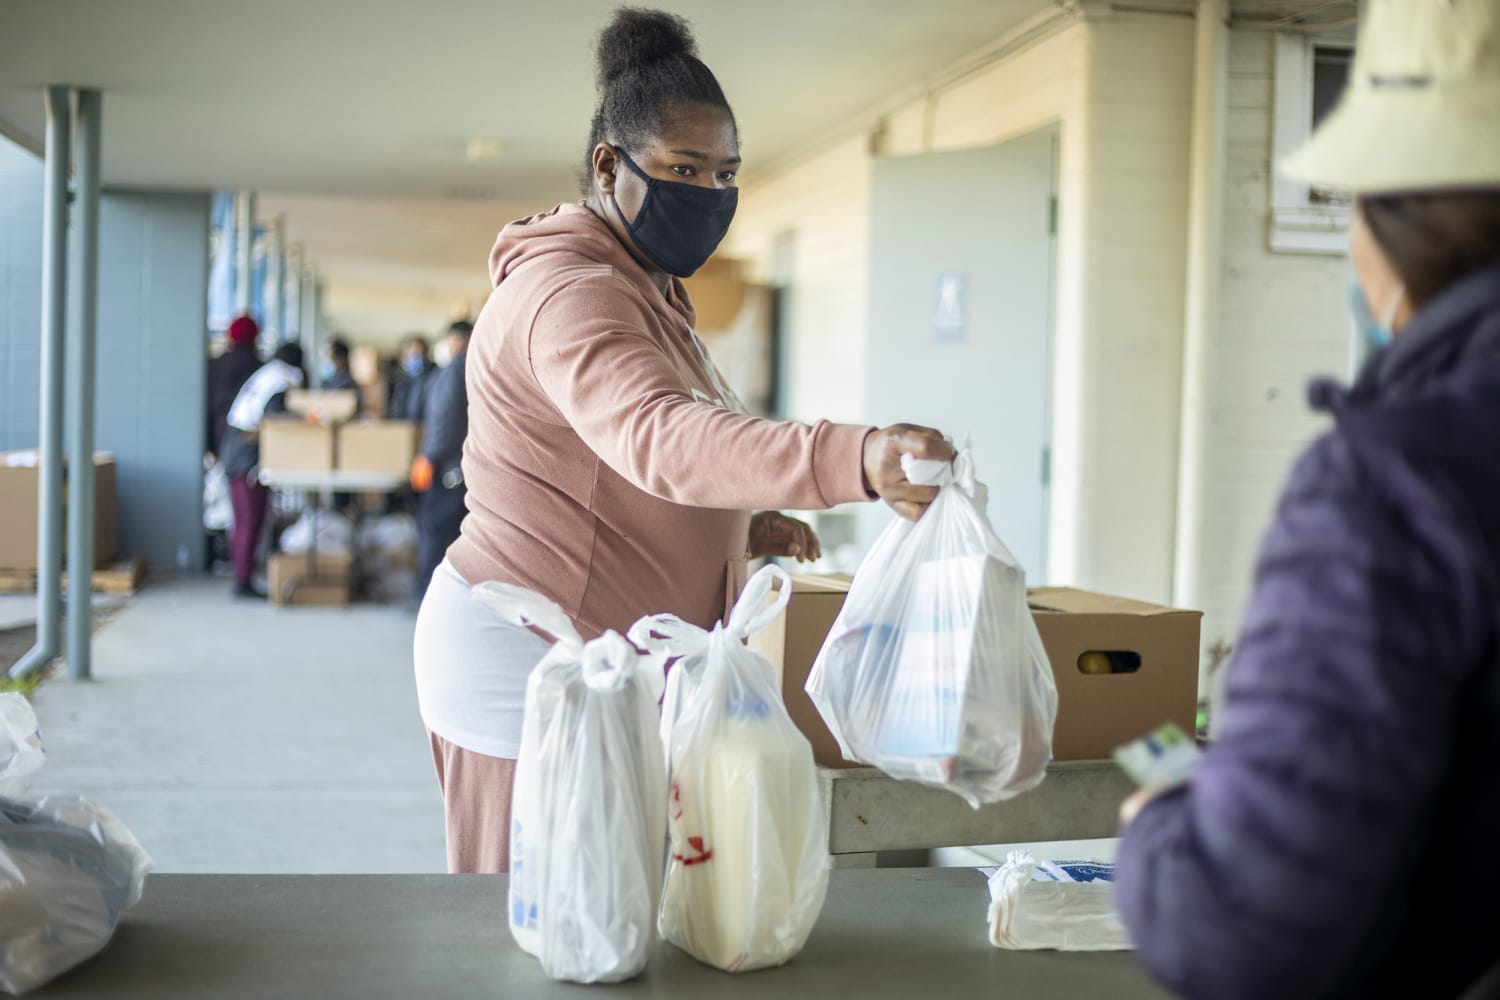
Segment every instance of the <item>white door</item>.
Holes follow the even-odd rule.
[[[1055,217],[1056,135],[1049,129],[995,147],[915,156],[877,158],[874,166],[867,406],[872,423],[913,422],[937,427],[958,441],[970,436],[979,476],[990,488],[989,515],[998,533],[1025,566],[1030,583],[1045,582],[1051,322]],[[888,512],[865,513],[861,533],[865,545],[888,519]]]

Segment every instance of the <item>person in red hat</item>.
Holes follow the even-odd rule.
[[[252,317],[243,314],[231,323],[227,332],[229,347],[223,354],[209,361],[207,380],[207,426],[206,447],[215,457],[219,457],[226,428],[229,411],[240,390],[262,364],[257,351],[258,325]]]

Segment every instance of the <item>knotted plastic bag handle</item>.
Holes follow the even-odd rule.
[[[660,701],[665,683],[656,656],[642,656],[633,645],[618,633],[611,630],[583,645],[581,653],[582,678],[591,690],[603,692],[620,691],[632,678],[641,684],[652,702]]]
[[[471,589],[472,598],[487,606],[502,619],[510,624],[536,628],[553,636],[557,644],[583,649],[583,641],[567,614],[554,602],[526,588],[494,581],[479,584]]]
[[[776,565],[766,565],[749,580],[732,610],[727,626],[727,631],[736,638],[743,639],[772,623],[787,608],[793,589],[790,574]],[[780,585],[774,600],[767,602],[777,581]]]
[[[908,482],[914,485],[926,485],[941,488],[956,484],[967,496],[974,497],[980,486],[976,478],[972,453],[967,443],[951,462],[938,460],[919,459],[908,453],[901,456],[901,465]]]

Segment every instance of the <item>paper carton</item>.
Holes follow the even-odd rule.
[[[1195,732],[1202,613],[1068,588],[1036,588],[1029,593],[1029,604],[1053,669],[1060,701],[1053,743],[1054,757],[1059,760],[1108,759],[1116,748],[1170,721],[1188,732]]]
[[[299,419],[281,418],[266,418],[260,426],[260,468],[279,472],[292,471],[331,471],[334,467],[334,449],[335,431],[332,426]]]
[[[338,468],[344,471],[392,475],[404,479],[408,476],[418,446],[419,425],[408,421],[386,420],[362,420],[345,424],[338,429]]]
[[[358,411],[359,396],[354,389],[324,390],[301,389],[287,389],[286,398],[287,411],[306,420],[323,423],[339,423],[352,419]]]
[[[348,553],[317,552],[311,567],[307,553],[273,553],[268,560],[268,595],[272,603],[279,605],[344,606],[351,602],[353,560]]]
[[[1052,747],[1055,760],[1108,760],[1115,748],[1171,720],[1192,733],[1196,718],[1201,612],[1182,610],[1068,588],[1037,588],[1029,592],[1028,602],[1054,672],[1060,703]],[[860,767],[843,759],[838,744],[803,689],[807,675],[848,594],[848,577],[793,575],[794,591],[785,615],[750,638],[750,644],[777,668],[788,713],[813,746],[816,763],[830,767]]]
[[[896,665],[888,697],[878,707],[880,717],[862,730],[879,732],[870,759],[901,759],[925,780],[948,783],[961,768],[981,771],[997,766],[983,733],[1006,700],[981,687],[976,662],[1022,663],[1026,657],[1025,637],[1017,621],[1024,578],[1020,570],[989,555],[921,562],[914,572],[905,613],[899,627],[888,628]]]
[[[785,705],[791,718],[813,747],[815,763],[839,769],[865,766],[844,760],[836,739],[828,729],[804,688],[808,673],[844,602],[850,583],[848,576],[821,576],[793,574],[793,595],[785,614],[749,638],[748,645],[767,659],[777,671]]]
[[[36,451],[0,452],[0,510],[6,515],[0,521],[0,569],[28,571],[37,570],[38,514],[40,491],[39,457]],[[105,569],[112,565],[119,555],[115,460],[110,454],[98,453],[94,457],[95,477],[95,544],[94,569]],[[66,518],[67,490],[65,469],[64,514]]]

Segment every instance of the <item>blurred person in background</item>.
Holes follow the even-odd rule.
[[[417,422],[421,420],[425,409],[428,385],[431,375],[438,369],[432,358],[430,345],[425,337],[414,335],[402,343],[399,356],[402,378],[393,386],[386,413],[389,418]]]
[[[254,319],[247,315],[242,315],[231,322],[227,331],[227,348],[223,354],[209,361],[207,377],[207,417],[206,448],[212,455],[219,456],[230,409],[237,395],[248,379],[262,366],[257,350],[258,326]]]
[[[1118,906],[1144,964],[1166,985],[1192,998],[1436,998],[1500,996],[1500,868],[1491,861],[1500,839],[1500,4],[1490,0],[1372,0],[1366,6],[1350,82],[1341,104],[1286,169],[1301,181],[1356,195],[1351,232],[1354,313],[1363,335],[1375,348],[1351,389],[1316,382],[1310,398],[1335,424],[1297,463],[1266,538],[1213,741],[1184,787],[1138,794],[1125,804],[1116,883]]]
[[[466,510],[461,458],[468,427],[468,400],[466,386],[466,356],[473,325],[465,320],[453,323],[434,351],[441,366],[433,375],[426,397],[420,448],[412,469],[412,487],[417,493],[417,520],[419,532],[419,573],[415,595],[419,601],[424,594],[434,571],[449,547],[458,537]]]
[[[350,367],[351,348],[348,342],[340,337],[330,341],[325,351],[325,358],[320,370],[321,383],[320,388],[326,390],[351,390],[355,393],[356,405],[356,414],[363,411],[363,392],[353,376]]]
[[[236,396],[228,416],[222,459],[229,482],[234,514],[231,542],[235,596],[262,599],[267,595],[253,584],[257,551],[269,504],[269,488],[259,481],[260,464],[259,429],[266,416],[286,412],[285,391],[306,385],[302,348],[295,342],[279,346],[272,359],[254,373]]]

